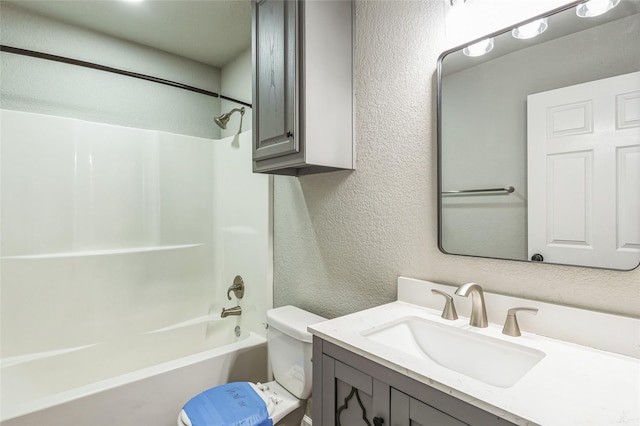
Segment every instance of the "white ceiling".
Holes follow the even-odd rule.
[[[147,0],[139,2],[131,2],[116,0],[2,0],[47,16],[78,26],[159,49],[218,67],[221,67],[251,46],[251,0]]]

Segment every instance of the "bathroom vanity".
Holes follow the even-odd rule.
[[[443,425],[570,424],[589,425],[640,424],[640,320],[498,295],[485,293],[489,327],[481,328],[469,326],[470,300],[453,296],[460,317],[454,321],[440,318],[444,300],[429,290],[435,289],[454,295],[455,287],[400,277],[398,283],[398,301],[310,326],[309,330],[314,334],[313,419],[323,425],[389,425],[432,424]],[[509,309],[517,306],[538,308],[538,315],[520,314],[518,318],[523,333],[520,337],[505,336],[501,330]]]
[[[417,422],[421,424],[436,424],[440,426],[453,426],[470,424],[493,426],[514,424],[495,415],[466,403],[455,397],[362,356],[343,347],[317,337],[314,340],[314,360],[322,359],[321,363],[314,363],[314,384],[320,381],[321,385],[314,388],[320,391],[314,391],[314,404],[322,408],[314,413],[313,420],[319,419],[321,425],[337,425],[337,411],[344,407],[340,414],[340,424],[345,425],[365,424],[361,417],[371,418],[373,426],[386,425],[407,425]],[[349,396],[354,389],[359,393]],[[358,403],[358,398],[364,403],[361,407]]]

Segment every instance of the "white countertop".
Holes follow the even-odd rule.
[[[319,337],[421,382],[454,396],[459,399],[517,424],[566,425],[640,425],[640,360],[630,357],[533,334],[522,331],[520,338],[502,335],[502,325],[491,324],[484,329],[469,326],[467,317],[460,316],[459,320],[449,321],[439,318],[442,311],[398,301],[309,326],[309,331]],[[442,366],[431,360],[410,355],[396,348],[378,343],[360,334],[411,315],[539,350],[547,355],[510,388],[492,386]]]

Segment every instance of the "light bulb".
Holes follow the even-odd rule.
[[[546,30],[548,26],[546,17],[541,19],[537,20],[521,26],[514,29],[512,32],[513,37],[520,39],[529,39],[541,34]]]
[[[474,57],[481,56],[489,52],[493,49],[494,43],[493,38],[489,38],[463,48],[463,54],[467,56]]]
[[[576,13],[578,17],[584,18],[593,17],[601,15],[607,12],[615,7],[619,4],[620,0],[590,0],[586,2],[581,4],[576,7]]]

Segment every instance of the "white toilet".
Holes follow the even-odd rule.
[[[275,380],[266,384],[243,382],[238,382],[221,385],[198,394],[186,403],[178,418],[177,426],[222,426],[230,424],[259,425],[299,426],[304,414],[306,400],[311,396],[312,382],[312,337],[306,326],[324,321],[324,318],[292,306],[285,306],[267,311],[268,354]]]

